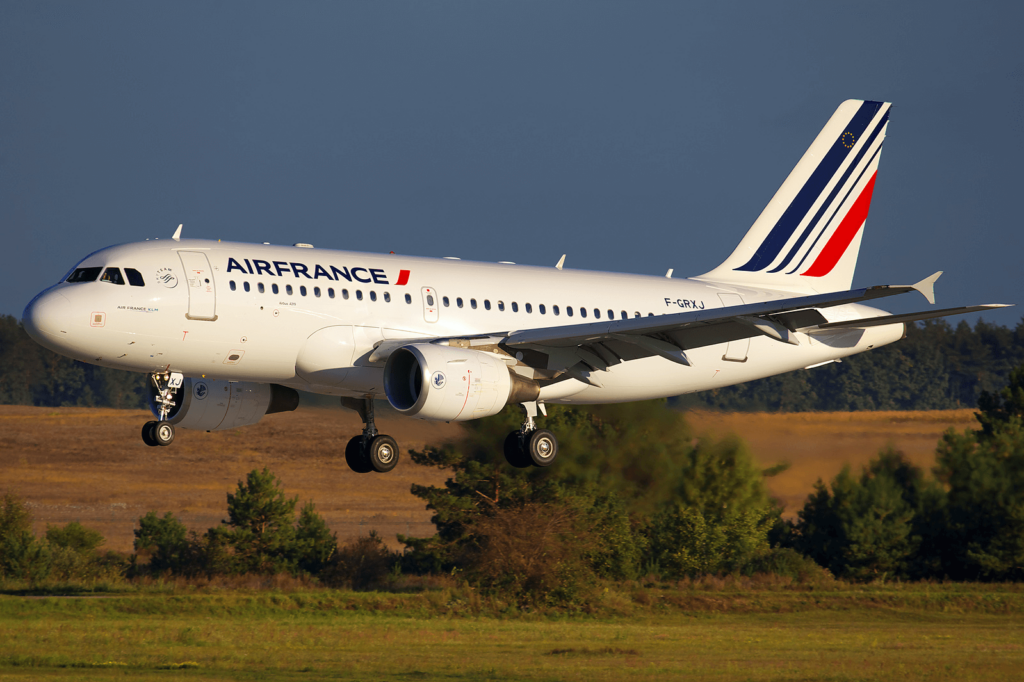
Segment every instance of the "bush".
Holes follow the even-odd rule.
[[[399,555],[387,548],[382,539],[374,530],[366,536],[362,536],[338,548],[330,562],[320,573],[320,579],[324,584],[334,587],[347,587],[357,590],[375,589],[385,586],[399,564]]]
[[[681,506],[673,510],[667,510],[653,518],[644,531],[650,543],[649,554],[650,565],[665,578],[694,577],[698,575],[729,573],[738,570],[756,557],[769,551],[767,536],[774,519],[767,510],[746,510],[731,514],[714,514],[691,507]]]
[[[823,584],[835,581],[831,573],[820,566],[814,561],[791,548],[776,547],[765,553],[756,556],[740,568],[739,573],[746,576],[765,574],[790,578],[795,582],[802,584]]]

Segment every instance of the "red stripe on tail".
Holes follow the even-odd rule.
[[[820,277],[829,274],[844,254],[865,221],[869,210],[874,186],[877,175],[877,170],[871,178],[841,223],[809,269],[802,273],[803,276]]]

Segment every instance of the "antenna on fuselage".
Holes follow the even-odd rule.
[[[178,228],[176,230],[172,236],[173,241],[180,241],[180,238],[182,230],[183,224],[179,224]]]
[[[565,263],[566,254],[563,254],[559,260],[556,265],[556,269],[561,270],[563,269],[564,261]]]

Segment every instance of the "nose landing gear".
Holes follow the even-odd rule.
[[[506,460],[512,466],[518,468],[526,468],[530,466],[546,467],[553,463],[557,455],[558,445],[556,436],[549,430],[536,428],[534,420],[539,411],[543,412],[544,408],[535,402],[521,404],[524,411],[524,421],[519,430],[509,433],[505,440],[503,449]]]
[[[153,404],[158,417],[158,421],[149,421],[142,427],[142,439],[147,446],[167,446],[173,442],[175,435],[174,425],[167,421],[168,416],[176,405],[174,397],[183,384],[183,375],[177,372],[169,373],[151,373],[150,378],[155,390],[152,395]]]
[[[357,412],[364,423],[363,435],[353,437],[346,446],[345,455],[347,464],[355,473],[368,473],[372,471],[384,473],[392,470],[398,463],[400,451],[394,438],[379,434],[375,426],[373,401],[372,397],[360,399],[342,397],[341,401],[342,405]]]

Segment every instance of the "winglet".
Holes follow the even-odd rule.
[[[563,269],[564,261],[565,263],[566,254],[563,254],[559,260],[555,267],[558,271]]]
[[[182,230],[183,224],[179,224],[178,228],[176,230],[172,236],[173,241],[180,241],[180,238]]]
[[[911,286],[913,289],[918,291],[927,299],[930,304],[935,304],[934,285],[936,281],[943,273],[943,271],[939,271],[930,276]]]

